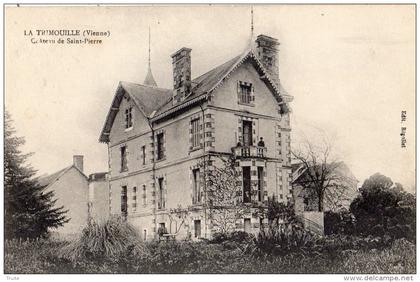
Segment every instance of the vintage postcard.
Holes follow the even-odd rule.
[[[416,5],[337,5],[267,5],[99,5],[4,5],[4,28],[4,274],[13,281],[21,274],[188,274],[341,274],[338,279],[352,280],[355,274],[366,274],[361,279],[379,280],[392,274],[401,281],[413,279],[416,272],[416,105]]]

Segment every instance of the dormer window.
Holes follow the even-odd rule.
[[[240,104],[251,105],[252,105],[254,101],[253,88],[252,83],[242,82],[244,81],[239,81],[238,84],[237,93],[238,91],[238,101]]]
[[[132,107],[130,107],[125,110],[125,129],[129,129],[133,127],[133,120]]]

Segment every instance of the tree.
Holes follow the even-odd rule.
[[[356,185],[356,181],[349,171],[346,173],[344,163],[331,157],[332,145],[324,138],[320,144],[314,144],[307,140],[301,144],[301,146],[292,150],[292,154],[301,164],[303,173],[293,184],[301,187],[310,198],[315,198],[317,202],[316,205],[319,212],[324,211],[324,203],[327,202],[332,208],[336,207],[338,209],[341,201],[345,200],[348,196],[349,188]]]
[[[14,238],[33,238],[46,235],[49,228],[53,228],[61,226],[68,221],[65,217],[65,212],[62,207],[58,208],[54,208],[54,195],[52,191],[46,192],[44,187],[40,187],[33,175],[37,172],[29,165],[27,165],[27,160],[32,154],[23,154],[19,147],[25,143],[24,138],[15,136],[15,132],[10,115],[6,111],[5,116],[5,132],[4,163],[4,199],[5,209],[4,217],[5,223],[4,227],[5,231],[5,238],[9,239]]]
[[[204,169],[205,173],[207,204],[209,211],[209,216],[212,222],[214,228],[217,233],[226,234],[233,232],[236,228],[236,221],[241,218],[251,209],[242,202],[242,189],[240,185],[237,185],[237,181],[238,175],[235,169],[233,157],[222,158],[224,157],[218,157],[220,165],[216,165],[211,168]]]
[[[365,180],[360,190],[360,194],[351,202],[350,210],[356,219],[356,228],[358,233],[365,235],[374,235],[381,236],[386,234],[394,238],[405,237],[414,241],[415,235],[415,218],[416,214],[415,199],[414,195],[404,191],[402,185],[397,183],[394,185],[391,178],[377,173]]]

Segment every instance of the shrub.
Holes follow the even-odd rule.
[[[60,258],[67,259],[73,262],[77,262],[84,259],[93,259],[98,261],[106,260],[117,261],[122,257],[132,255],[143,257],[148,253],[135,228],[120,218],[112,217],[105,222],[99,224],[93,221],[89,222],[87,226],[83,229],[80,237],[71,241],[67,244],[59,251],[58,255]]]
[[[231,241],[235,242],[240,243],[246,242],[251,240],[255,237],[252,234],[241,231],[233,231],[235,232],[227,233],[217,233],[213,234],[213,238],[210,241],[210,243],[221,243],[227,241]]]
[[[354,218],[350,211],[344,210],[338,211],[340,212],[326,211],[324,214],[324,229],[325,235],[338,234],[353,234],[354,230]]]
[[[309,248],[314,246],[318,238],[316,235],[306,230],[302,226],[295,224],[292,225],[280,226],[277,228],[270,228],[261,230],[257,237],[255,238],[254,243],[254,247],[252,251],[253,255],[283,255],[287,253],[291,253],[295,252],[302,251]]]

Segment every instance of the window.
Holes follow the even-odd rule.
[[[201,236],[201,220],[194,220],[194,237],[196,238],[200,238]]]
[[[253,101],[252,92],[252,84],[250,83],[240,82],[238,92],[239,90],[239,99],[240,103],[249,104]]]
[[[126,146],[122,146],[123,147],[120,147],[121,162],[120,166],[120,170],[121,172],[126,171],[128,170],[127,163],[127,148]]]
[[[192,143],[192,147],[195,148],[200,146],[200,133],[199,122],[199,118],[198,118],[191,121],[191,125]]]
[[[160,236],[161,236],[168,233],[167,229],[166,228],[165,223],[159,223],[158,234]]]
[[[249,218],[245,218],[244,221],[244,232],[249,233],[251,232],[251,219]]]
[[[251,201],[251,177],[250,168],[249,166],[247,167],[242,167],[243,187],[243,202],[246,203],[250,203]]]
[[[137,209],[137,187],[133,187],[132,204],[132,210],[134,213]]]
[[[252,121],[244,120],[243,121],[242,131],[243,137],[243,146],[247,147],[248,146],[252,146],[253,141],[252,140]]]
[[[160,160],[164,158],[164,135],[163,133],[159,133],[158,135],[157,133],[157,160]]]
[[[200,178],[200,174],[199,169],[195,169],[192,171],[193,177],[193,204],[201,203],[201,193]]]
[[[143,206],[146,206],[147,204],[147,194],[146,185],[143,185],[142,188],[142,192]]]
[[[164,191],[163,182],[164,179],[162,178],[158,178],[158,209],[164,209],[165,207]]]
[[[128,213],[127,196],[127,186],[122,186],[121,191],[121,215],[124,219],[126,218]]]
[[[142,154],[142,164],[145,165],[146,163],[146,146],[142,146],[141,148]]]
[[[143,240],[146,241],[147,239],[147,229],[143,229]]]
[[[263,192],[264,176],[263,167],[258,167],[258,172],[257,170],[258,178],[258,201],[263,201],[264,197],[263,195],[264,191]]]
[[[127,129],[132,127],[133,126],[133,122],[132,107],[130,107],[125,110],[125,128]]]

